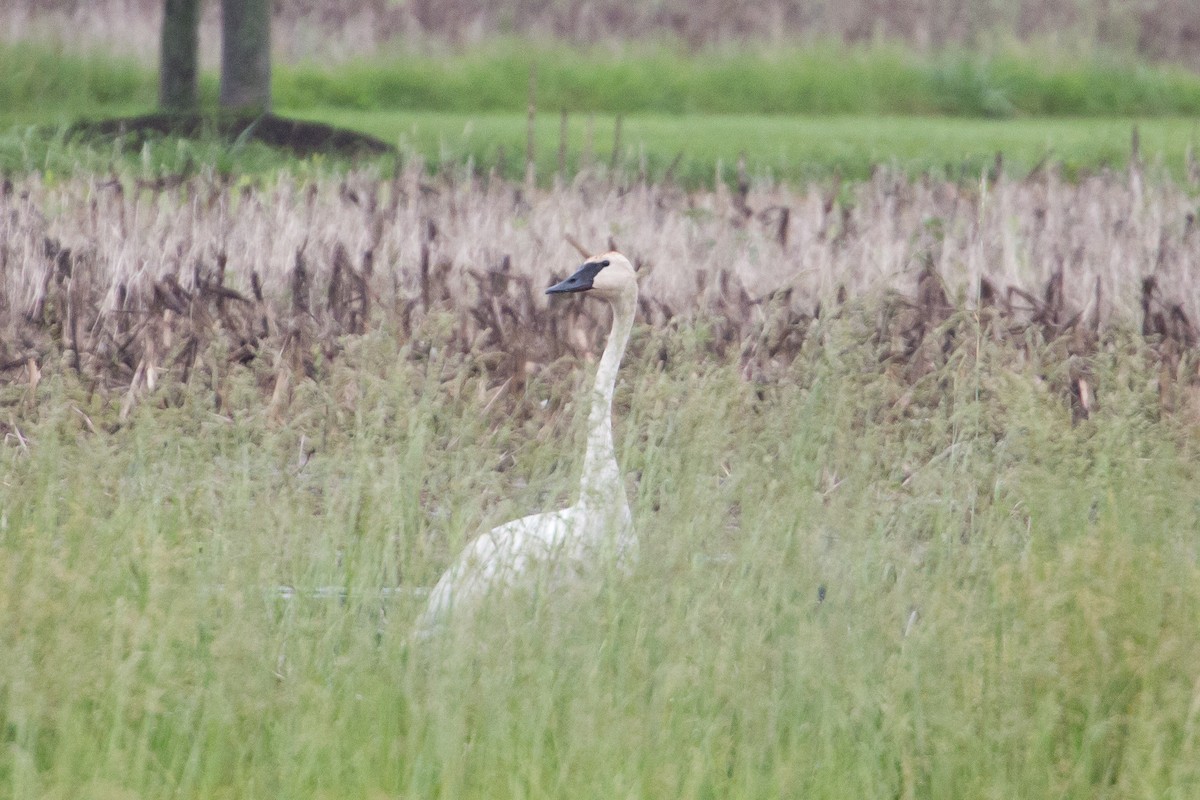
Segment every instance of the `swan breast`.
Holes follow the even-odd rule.
[[[531,515],[505,523],[479,536],[469,544],[452,567],[446,571],[431,592],[427,609],[420,622],[425,626],[435,624],[456,608],[473,608],[489,593],[519,586],[532,588],[539,585],[552,591],[610,564],[626,572],[637,558],[637,544],[628,507],[624,505],[617,514],[605,514],[579,505],[558,511]]]

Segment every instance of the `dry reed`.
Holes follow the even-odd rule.
[[[1200,6],[1185,0],[1144,0],[1136,4],[1081,0],[1023,0],[1003,5],[987,0],[944,0],[934,3],[857,1],[828,4],[803,3],[798,0],[764,0],[732,4],[718,0],[669,0],[652,3],[572,0],[551,4],[507,0],[482,3],[417,1],[397,4],[375,0],[283,0],[274,4],[274,34],[277,56],[295,59],[360,57],[399,39],[426,48],[431,40],[461,45],[499,36],[552,37],[574,42],[680,39],[693,46],[745,41],[828,40],[856,43],[898,40],[920,49],[979,47],[980,42],[1050,40],[1061,44],[1079,42],[1138,54],[1144,58],[1198,65],[1195,42],[1200,30]],[[0,39],[51,38],[76,44],[114,47],[150,62],[156,60],[161,1],[149,0],[15,0],[0,10]],[[218,51],[219,5],[206,3],[202,28],[202,51],[213,66]]]
[[[282,409],[299,381],[319,378],[352,338],[371,330],[386,330],[409,357],[460,352],[486,372],[489,391],[519,394],[528,376],[561,358],[593,353],[607,320],[595,304],[570,303],[549,313],[541,289],[566,273],[579,259],[568,233],[595,251],[619,243],[644,274],[640,318],[657,330],[703,324],[712,359],[737,360],[748,380],[775,381],[799,353],[813,320],[849,302],[874,320],[863,335],[879,352],[882,366],[914,382],[941,363],[970,329],[1021,350],[1052,342],[1068,367],[1060,387],[1079,416],[1087,416],[1094,399],[1086,365],[1110,329],[1138,327],[1162,365],[1165,399],[1172,384],[1195,382],[1197,286],[1187,277],[1200,252],[1193,205],[1185,191],[1132,174],[1106,174],[1070,184],[1049,170],[1029,178],[964,185],[879,172],[869,183],[795,188],[739,182],[733,189],[693,192],[662,185],[617,186],[587,175],[546,190],[478,176],[447,173],[435,179],[414,167],[389,180],[362,173],[304,183],[288,176],[259,187],[208,177],[143,180],[125,176],[77,177],[47,185],[38,175],[4,183],[0,196],[0,382],[32,383],[49,370],[76,373],[92,390],[122,394],[122,417],[162,384],[197,384],[211,391],[220,409],[229,370],[251,368],[273,410]],[[431,334],[426,319],[454,319]]]

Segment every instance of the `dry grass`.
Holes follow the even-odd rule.
[[[770,382],[783,375],[804,344],[809,324],[822,314],[861,313],[864,339],[874,344],[885,367],[913,383],[936,368],[974,330],[1006,343],[1017,360],[1049,341],[1065,368],[1053,382],[1084,416],[1092,404],[1086,360],[1105,345],[1108,330],[1139,327],[1161,368],[1164,397],[1196,381],[1194,313],[1200,298],[1186,268],[1200,258],[1193,204],[1186,193],[1166,183],[1145,184],[1137,171],[1066,183],[1053,174],[967,186],[879,174],[869,183],[793,190],[769,186],[689,193],[667,186],[615,186],[590,176],[546,191],[471,176],[432,179],[416,168],[386,180],[362,173],[307,182],[286,176],[267,186],[209,178],[74,178],[51,184],[36,176],[5,182],[0,202],[0,374],[7,383],[36,383],[47,370],[76,373],[92,391],[121,397],[122,418],[146,395],[180,383],[211,392],[216,410],[226,407],[229,374],[248,368],[255,375],[262,399],[280,412],[302,379],[319,379],[356,336],[372,329],[387,332],[407,357],[421,359],[433,351],[462,353],[482,369],[487,397],[520,402],[528,376],[593,351],[607,323],[599,309],[582,302],[548,315],[542,290],[579,260],[564,234],[574,234],[594,250],[618,244],[644,274],[641,318],[656,331],[701,329],[710,358],[738,363],[745,379]],[[667,360],[670,350],[652,335],[640,343]]]
[[[616,0],[531,3],[526,0],[495,0],[483,3],[363,0],[285,0],[275,3],[276,54],[285,58],[358,57],[385,42],[403,40],[427,47],[430,41],[462,45],[501,35],[546,36],[575,41],[679,38],[693,46],[743,40],[835,40],[856,44],[894,38],[921,49],[976,46],[991,41],[1050,39],[1057,47],[1074,43],[1139,54],[1148,59],[1198,65],[1196,43],[1200,35],[1200,7],[1185,0],[1148,0],[1134,4],[1072,0],[1025,0],[1007,5],[986,0],[940,0],[922,3],[872,0],[824,4],[803,3],[798,0],[766,0],[731,4],[720,0],[623,3]],[[156,0],[16,0],[0,10],[0,29],[11,39],[48,37],[76,44],[114,46],[152,61],[157,53],[157,27],[162,4]],[[201,50],[214,64],[218,48],[218,3],[206,3]]]

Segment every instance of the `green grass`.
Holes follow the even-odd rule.
[[[1126,163],[1132,126],[1139,125],[1145,157],[1181,177],[1186,149],[1198,138],[1193,114],[1200,113],[1200,76],[1091,57],[1079,60],[1029,50],[985,58],[957,53],[925,58],[892,46],[852,49],[818,46],[749,56],[720,50],[691,56],[666,48],[633,48],[619,56],[601,49],[576,51],[507,41],[449,57],[410,55],[331,67],[277,64],[275,94],[279,112],[362,130],[402,144],[431,164],[473,162],[484,170],[501,164],[509,177],[523,175],[529,64],[539,63],[538,172],[545,180],[558,169],[559,110],[571,110],[567,164],[572,173],[585,158],[585,128],[593,118],[593,161],[609,164],[616,112],[625,115],[618,167],[659,178],[678,157],[673,175],[688,184],[710,184],[720,165],[728,177],[742,152],[752,172],[794,181],[839,174],[863,178],[878,164],[893,164],[909,172],[975,177],[1001,152],[1018,175],[1046,159],[1063,164],[1068,174]],[[153,108],[156,84],[152,69],[108,56],[65,54],[29,44],[0,48],[0,170],[7,171],[109,169],[116,154],[113,148],[67,141],[51,132],[79,118],[130,115]],[[169,142],[134,154],[147,170],[176,171],[194,164],[213,164],[223,172],[242,172],[289,167],[289,160],[249,146]],[[215,103],[216,76],[206,75],[201,89],[206,105]]]
[[[711,185],[717,175],[731,181],[743,153],[751,175],[793,181],[827,178],[835,172],[848,179],[866,178],[881,163],[911,174],[929,173],[954,179],[977,180],[1001,152],[1009,174],[1023,175],[1041,163],[1061,164],[1068,177],[1105,168],[1123,168],[1129,159],[1132,129],[1138,127],[1143,159],[1156,170],[1180,179],[1186,174],[1186,152],[1200,140],[1197,122],[1187,118],[993,120],[901,117],[643,116],[624,118],[616,165],[622,173],[661,179],[668,171],[685,186]],[[80,142],[51,129],[17,125],[0,134],[0,171],[66,176],[81,170],[101,172],[133,166],[148,175],[191,171],[208,164],[226,174],[272,171],[318,172],[352,162],[320,156],[299,160],[257,144],[167,140],[130,152],[109,143]],[[432,168],[472,165],[481,170],[497,168],[510,179],[524,175],[526,118],[518,114],[455,114],[408,112],[357,112],[327,108],[295,113],[298,117],[356,129],[399,144],[406,157],[419,156]],[[590,158],[586,142],[589,117],[569,117],[566,165],[569,176],[587,163],[606,169],[612,158],[615,118],[591,116],[592,140]],[[558,171],[559,115],[541,115],[537,122],[536,155],[539,178],[545,183]]]
[[[956,51],[926,56],[893,44],[861,48],[830,45],[758,49],[712,49],[697,53],[669,47],[581,48],[503,40],[455,54],[398,53],[341,65],[276,63],[273,90],[278,106],[291,109],[344,108],[363,111],[516,112],[526,108],[531,65],[537,65],[537,100],[542,109],[631,114],[696,114],[943,115],[977,117],[1044,116],[1147,116],[1200,114],[1200,75],[1178,68],[1155,67],[1096,54],[1079,56],[1044,49],[1015,49],[987,55]],[[67,53],[32,44],[0,45],[0,105],[9,113],[43,110],[47,101],[78,114],[113,104],[153,105],[158,84],[153,68],[106,54]],[[210,103],[216,96],[217,77],[205,74],[201,94]]]
[[[1138,126],[1143,157],[1178,176],[1184,171],[1186,149],[1197,141],[1200,130],[1193,119],[1077,119],[997,120],[903,117],[680,116],[647,114],[623,119],[618,165],[637,172],[643,162],[651,177],[661,177],[676,158],[675,176],[689,183],[711,183],[719,163],[728,179],[743,152],[750,172],[793,180],[825,177],[837,170],[846,178],[865,178],[876,164],[894,165],[911,174],[925,172],[974,179],[1001,154],[1015,174],[1023,174],[1044,161],[1063,165],[1069,174],[1106,167],[1121,168],[1129,161],[1133,126]],[[297,113],[300,117],[352,127],[417,150],[432,164],[474,162],[483,167],[496,164],[502,150],[511,176],[523,173],[527,120],[522,114],[457,114],[382,112],[351,113],[332,109]],[[540,115],[536,124],[538,172],[544,177],[557,171],[560,122],[559,115]],[[616,119],[607,116],[592,117],[592,162],[610,164]],[[587,116],[569,117],[567,166],[570,173],[586,160]]]
[[[517,42],[478,48],[452,58],[406,55],[338,66],[299,65],[280,70],[274,86],[279,103],[292,107],[340,106],[362,110],[519,111],[526,107],[531,64],[537,65],[537,99],[542,108],[619,113],[800,114],[938,114],[979,117],[1026,115],[1174,115],[1200,113],[1200,76],[1182,69],[1153,67],[1096,56],[1073,57],[1049,51],[1025,50],[987,56],[963,52],[921,55],[897,46],[858,48],[831,45],[751,51],[745,48],[694,53],[662,48],[632,47],[620,53],[604,48],[572,49]]]
[[[73,115],[86,114],[116,106],[148,106],[155,102],[157,94],[157,78],[154,71],[134,62],[109,55],[93,54],[75,54],[32,44],[0,44],[0,106],[6,115],[28,114],[43,119],[46,113],[61,112]]]
[[[517,419],[479,408],[472,365],[396,359],[394,338],[380,330],[354,342],[322,383],[303,382],[283,423],[268,422],[249,377],[232,374],[229,417],[215,416],[201,386],[177,393],[169,409],[144,403],[129,425],[107,434],[121,402],[48,370],[34,397],[8,386],[0,470],[0,790],[13,797],[923,797],[1193,797],[1200,788],[1200,638],[1200,464],[1186,420],[1160,419],[1153,368],[1122,338],[1093,364],[1101,404],[1096,418],[1073,428],[1063,401],[1038,388],[1043,355],[1016,369],[985,338],[968,342],[912,390],[886,377],[853,315],[820,323],[789,377],[759,397],[734,369],[702,359],[703,329],[651,335],[639,327],[618,394],[617,438],[644,556],[634,576],[606,580],[584,596],[498,601],[480,626],[415,648],[406,639],[418,603],[379,595],[380,586],[429,584],[468,535],[510,517],[570,502],[579,465],[584,413],[571,420]],[[582,364],[572,381],[532,378],[533,396],[573,396],[586,381]],[[344,587],[345,601],[312,597],[305,588]],[[301,588],[296,598],[280,598],[280,583]],[[655,368],[661,346],[673,367]]]

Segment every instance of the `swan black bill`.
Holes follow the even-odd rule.
[[[586,263],[571,276],[545,290],[545,294],[572,293],[585,291],[592,288],[595,276],[610,262],[592,262]]]

